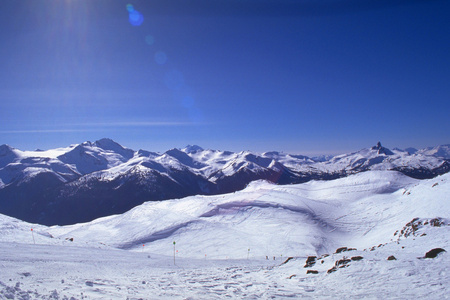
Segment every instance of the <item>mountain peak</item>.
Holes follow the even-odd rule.
[[[0,145],[0,168],[1,168],[14,161],[18,156],[14,151],[14,148],[10,147],[9,145],[3,144],[4,145]],[[0,180],[1,182],[1,178]]]
[[[103,138],[99,140],[97,140],[94,144],[94,145],[104,150],[107,150],[112,151],[119,154],[123,156],[123,157],[130,158],[134,155],[134,151],[130,149],[126,148],[125,148],[118,143],[111,139],[107,138]]]
[[[393,155],[394,153],[390,150],[387,148],[383,147],[380,141],[378,141],[377,145],[372,147],[371,149],[373,150],[377,150],[378,154]]]
[[[204,149],[201,147],[197,145],[187,145],[186,147],[182,149],[183,152],[190,153],[194,153],[199,151],[203,151]]]
[[[380,149],[382,149],[383,148],[380,141],[378,141],[376,146],[372,147],[373,150]]]
[[[434,147],[428,147],[424,149],[416,151],[418,152],[418,153],[436,157],[441,157],[445,159],[450,159],[450,144],[445,144],[447,145],[441,145]]]
[[[6,144],[2,144],[4,145],[0,145],[0,156],[5,156],[11,153],[13,153],[13,148]]]
[[[102,139],[95,141],[94,145],[95,144],[98,147],[106,150],[110,150],[110,148],[112,148],[123,147],[116,142],[111,139],[107,138],[102,138]]]

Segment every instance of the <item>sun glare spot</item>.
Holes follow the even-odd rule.
[[[145,40],[146,44],[151,45],[153,45],[155,41],[154,42],[154,37],[151,35],[147,35],[145,38]]]
[[[138,11],[134,9],[133,5],[129,4],[126,6],[128,13],[129,11],[129,21],[131,25],[135,26],[139,26],[143,23],[144,19],[143,15]]]
[[[162,65],[166,63],[167,61],[167,55],[162,51],[158,51],[157,53],[156,51],[154,58],[156,63]]]
[[[130,11],[130,13],[134,11],[134,8],[132,4],[127,4],[126,7],[128,11],[129,13]]]

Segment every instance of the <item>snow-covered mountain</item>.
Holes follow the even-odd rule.
[[[448,145],[442,145],[434,147],[428,147],[424,149],[418,150],[417,152],[424,155],[431,156],[439,157],[447,159],[450,159],[450,144],[446,144]]]
[[[306,156],[276,152],[254,153],[247,151],[235,152],[204,149],[198,146],[188,146],[182,149],[171,149],[162,154],[143,150],[135,151],[122,146],[109,139],[102,139],[93,143],[87,142],[77,145],[45,151],[22,151],[6,145],[0,146],[0,213],[32,222],[50,225],[57,224],[71,224],[89,221],[99,217],[122,213],[147,201],[164,200],[195,195],[215,195],[241,190],[253,181],[262,179],[279,184],[289,184],[306,182],[312,180],[325,180],[334,179],[369,170],[395,170],[414,178],[431,178],[450,171],[450,164],[445,152],[448,146],[442,146],[431,149],[420,150],[413,154],[399,150],[389,150],[379,143],[374,147],[363,149],[358,152],[331,157],[310,158]]]
[[[447,299],[449,290],[450,209],[448,198],[450,191],[450,173],[424,180],[414,179],[396,171],[368,171],[329,181],[310,181],[302,184],[278,185],[265,181],[254,181],[243,190],[229,194],[209,196],[193,196],[165,201],[144,203],[123,214],[105,217],[86,223],[64,226],[43,226],[0,215],[0,299],[127,299],[214,299],[221,298],[282,299],[301,298],[324,299],[411,299],[416,298]]]

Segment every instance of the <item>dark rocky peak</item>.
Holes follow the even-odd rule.
[[[391,155],[395,154],[390,150],[389,149],[382,146],[380,141],[379,143],[378,141],[377,145],[371,148],[372,150],[376,150],[378,154]]]
[[[374,146],[373,145],[372,150],[376,150],[381,149],[383,148],[380,141],[379,141],[376,146]]]

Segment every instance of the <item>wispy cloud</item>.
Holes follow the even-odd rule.
[[[157,121],[159,122],[151,121],[126,121],[124,122],[106,122],[92,123],[88,123],[72,124],[73,126],[100,127],[148,127],[169,126],[192,126],[203,125],[203,123],[186,122],[168,121]]]
[[[35,129],[33,130],[0,130],[0,133],[5,134],[11,134],[30,133],[65,133],[78,132],[82,132],[95,131],[91,129],[43,129]]]
[[[70,128],[50,129],[12,130],[0,130],[0,133],[5,134],[19,134],[42,133],[62,133],[85,132],[92,132],[100,130],[107,128],[109,130],[113,128],[130,127],[160,127],[195,126],[204,125],[204,123],[165,121],[154,122],[146,121],[130,121],[128,122],[109,122],[87,123],[67,124],[66,127],[72,127]]]

